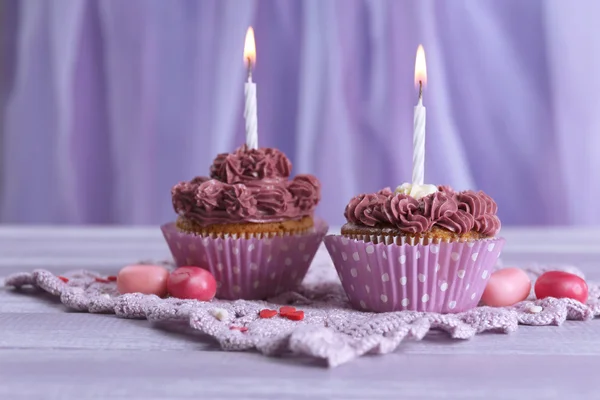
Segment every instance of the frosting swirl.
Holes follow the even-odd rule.
[[[351,199],[345,210],[344,215],[349,223],[373,227],[393,227],[404,233],[416,234],[425,232],[436,226],[458,234],[463,234],[471,231],[475,231],[485,236],[495,236],[500,229],[501,224],[497,214],[497,205],[493,199],[482,191],[478,192],[470,191],[456,192],[448,186],[440,186],[437,191],[418,199],[403,193],[393,193],[385,189],[374,194],[361,194]]]
[[[292,165],[288,158],[280,151],[275,149],[265,149],[249,150],[244,146],[230,154],[219,154],[215,159],[210,169],[210,177],[197,177],[188,182],[180,182],[171,189],[173,209],[180,215],[201,225],[247,222],[274,222],[311,216],[320,200],[320,183],[313,175],[299,175],[288,181]]]
[[[349,221],[352,218],[366,226],[376,226],[381,219],[386,217],[384,208],[386,199],[392,194],[391,190],[389,188],[385,188],[375,194],[362,194],[352,199],[346,208],[344,214]],[[352,216],[347,215],[352,212]]]
[[[431,194],[428,200],[423,202],[423,214],[432,221],[438,221],[442,218],[445,218],[450,216],[458,211],[458,204],[448,194],[440,192],[436,192]]]
[[[197,188],[197,184],[192,182],[180,182],[173,187],[171,191],[173,208],[179,212],[184,213],[190,212],[193,208],[195,204],[194,196]]]
[[[472,192],[463,192],[458,195],[459,207],[473,216],[474,220],[474,229],[479,232],[485,235],[494,235],[500,226],[500,221],[496,215],[497,211],[497,205],[493,199],[485,193],[481,192],[476,193]]]
[[[320,183],[314,176],[306,174],[298,175],[289,183],[288,189],[294,200],[294,206],[303,212],[311,212],[317,205],[320,199]]]
[[[414,198],[404,194],[396,194],[398,195],[388,197],[385,204],[385,214],[390,223],[398,228],[401,232],[413,234],[426,231],[430,229],[431,225],[430,219],[423,215],[423,210],[420,208],[419,201]]]
[[[279,150],[270,148],[258,149],[249,149],[243,146],[232,153],[227,153],[219,154],[215,159],[210,169],[210,174],[211,178],[228,183],[241,183],[249,181],[271,178],[289,178],[292,166],[288,158]]]

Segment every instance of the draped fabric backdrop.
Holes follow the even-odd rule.
[[[258,86],[259,144],[282,149],[292,160],[295,173],[313,173],[321,179],[323,200],[317,212],[335,225],[342,224],[344,206],[353,195],[403,183],[411,178],[412,116],[417,94],[413,84],[415,54],[419,42],[425,46],[429,81],[424,96],[427,109],[426,182],[485,190],[497,200],[503,224],[599,224],[600,212],[596,199],[600,193],[600,113],[597,106],[600,93],[600,2],[593,0],[452,0],[302,0],[188,0],[2,0],[1,7],[2,65],[0,107],[2,131],[1,221],[5,223],[100,223],[155,224],[174,219],[169,189],[179,181],[206,174],[216,153],[232,151],[244,142],[242,51],[247,26],[255,26],[258,62],[254,76]]]

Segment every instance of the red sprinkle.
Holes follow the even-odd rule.
[[[291,313],[296,312],[296,308],[292,306],[284,306],[279,309],[279,311],[280,315],[285,317],[287,314]]]
[[[300,321],[304,319],[304,311],[298,310],[300,311],[296,311],[288,313],[285,314],[284,317],[290,320],[296,321]]]
[[[248,329],[247,327],[242,327],[232,326],[231,325],[230,330],[238,330],[243,333],[249,330]]]
[[[107,283],[111,282],[109,280],[104,278],[96,277],[95,280],[96,282],[103,283]]]
[[[264,309],[259,312],[259,317],[265,319],[275,317],[273,316],[277,315],[277,311],[275,310],[268,309]]]
[[[61,276],[58,276],[59,279],[65,283],[68,283],[69,281],[69,279],[65,277]]]
[[[107,279],[109,281],[117,281],[117,277],[115,276],[108,276]]]

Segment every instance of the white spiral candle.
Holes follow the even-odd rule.
[[[423,105],[421,97],[414,109],[414,121],[413,144],[413,160],[412,183],[415,185],[422,185],[424,182],[424,169],[425,147],[425,141],[426,109]]]
[[[419,45],[416,56],[415,65],[415,85],[418,85],[419,93],[418,102],[414,109],[413,151],[413,161],[412,184],[419,186],[424,184],[425,144],[425,139],[426,109],[423,105],[423,88],[427,81],[427,74],[425,56],[423,46]]]
[[[248,149],[258,149],[257,118],[257,88],[252,79],[252,72],[256,62],[256,47],[254,37],[254,31],[252,27],[249,27],[247,31],[244,47],[244,59],[247,69],[247,80],[245,84],[245,104],[244,113],[246,133],[246,145]]]
[[[258,149],[257,120],[257,107],[256,84],[250,79],[245,84],[245,106],[244,113],[246,132],[246,144],[249,149]]]

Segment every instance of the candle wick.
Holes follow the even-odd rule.
[[[251,57],[247,57],[247,80],[248,82],[252,82],[252,62]]]
[[[422,82],[423,81],[419,80],[419,95],[418,100],[421,101],[422,99],[423,89],[422,91],[423,85],[422,87]]]

